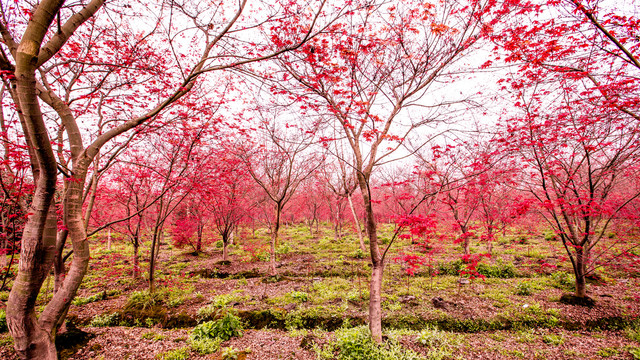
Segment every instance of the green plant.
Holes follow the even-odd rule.
[[[558,346],[564,343],[564,339],[562,335],[549,334],[545,335],[544,335],[542,339],[544,343],[551,345]]]
[[[640,342],[640,324],[636,323],[635,325],[631,325],[627,327],[624,331],[627,338],[633,341]]]
[[[223,341],[217,338],[213,339],[209,339],[197,340],[190,338],[188,341],[191,349],[199,354],[203,355],[210,354],[214,353],[218,351],[220,347],[220,345]]]
[[[558,239],[558,238],[554,231],[548,230],[543,233],[545,241],[557,241]]]
[[[221,309],[221,307],[217,306],[214,304],[210,304],[205,306],[201,307],[197,310],[197,314],[198,322],[201,322],[215,319],[216,316],[220,313]]]
[[[336,340],[335,345],[338,352],[337,360],[363,360],[367,359],[386,360],[418,360],[423,358],[413,351],[404,349],[395,339],[390,339],[387,343],[380,345],[376,344],[371,338],[371,334],[366,326],[360,326],[355,328],[345,329],[341,329],[336,332]]]
[[[616,348],[610,347],[604,347],[606,348],[601,348],[601,349],[597,351],[597,355],[601,356],[602,357],[609,357],[617,355],[620,353],[620,350]]]
[[[632,355],[634,360],[640,360],[640,347],[629,347],[628,350],[631,355]]]
[[[524,282],[521,282],[516,285],[515,294],[517,295],[528,296],[532,294],[533,292],[533,287],[531,283],[527,281],[522,281]]]
[[[551,285],[559,289],[570,291],[572,291],[574,287],[574,283],[569,274],[563,271],[556,271],[551,276]]]
[[[72,302],[73,305],[80,306],[90,303],[95,302],[102,300],[105,300],[107,297],[107,293],[108,292],[104,291],[84,298],[83,297],[79,297],[75,298]]]
[[[292,291],[290,294],[293,299],[300,302],[305,302],[309,301],[309,294],[305,292],[296,291]]]
[[[189,355],[189,349],[185,347],[165,352],[157,355],[156,357],[157,359],[168,360],[184,360],[188,359]]]
[[[148,291],[136,291],[131,294],[128,299],[124,307],[126,309],[141,309],[143,310],[156,305],[162,305],[164,302],[164,294],[160,292],[149,293]]]
[[[120,318],[119,313],[113,313],[109,314],[105,314],[99,315],[94,316],[89,325],[93,327],[99,327],[118,326]]]
[[[215,247],[218,249],[220,249],[224,247],[224,244],[222,240],[219,240],[215,242]]]
[[[287,254],[291,252],[291,248],[289,244],[287,243],[283,243],[285,244],[282,244],[276,248],[276,254]]]
[[[432,327],[428,327],[420,331],[415,341],[421,345],[428,348],[427,357],[428,360],[439,360],[451,357],[452,355],[450,338],[448,333]]]
[[[217,338],[225,341],[231,338],[240,336],[243,328],[240,318],[228,312],[221,318],[220,320],[206,322],[198,325],[192,330],[191,337],[195,340],[200,340],[213,339]]]
[[[220,355],[220,359],[223,360],[236,360],[238,359],[240,354],[246,354],[250,352],[249,348],[243,351],[237,349],[232,346],[231,347],[227,347],[223,348]]]
[[[488,278],[502,278],[500,279],[514,278],[518,276],[517,271],[515,267],[512,263],[504,263],[500,259],[494,264],[490,264],[482,263],[478,264],[477,268],[477,272],[482,275]]]
[[[536,341],[537,337],[537,336],[532,330],[528,330],[526,331],[520,331],[516,332],[517,337],[516,341],[523,343],[532,343]]]
[[[164,340],[166,337],[165,335],[159,334],[153,331],[150,331],[142,335],[143,340],[144,339],[156,341]]]
[[[14,342],[13,343],[13,339],[9,334],[5,334],[7,335],[0,336],[0,347],[3,346],[13,346]]]
[[[360,259],[364,259],[365,255],[365,253],[359,248],[357,248],[353,255],[353,258]]]
[[[8,329],[6,319],[6,311],[4,310],[0,310],[0,333],[4,333],[4,332],[8,331]]]

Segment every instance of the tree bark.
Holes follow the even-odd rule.
[[[133,263],[133,274],[132,274],[134,279],[138,279],[140,276],[139,255],[139,240],[137,237],[134,239],[133,248],[133,258],[132,256]]]
[[[575,276],[575,293],[576,297],[584,298],[587,296],[586,293],[586,257],[584,251],[584,247],[576,250],[576,258],[574,270]]]
[[[366,245],[365,245],[360,225],[360,223],[351,198],[351,194],[347,196],[349,204],[354,219],[356,230],[356,232],[358,237],[360,249],[363,253],[366,252]]]
[[[276,211],[274,223],[272,229],[270,247],[270,275],[274,276],[277,274],[276,265],[276,248],[278,241],[279,230],[280,226],[280,222],[282,207],[279,203],[276,203],[275,209]]]
[[[381,298],[382,281],[384,269],[384,261],[376,261],[372,263],[372,276],[370,284],[369,311],[369,327],[374,341],[378,343],[382,343],[382,321]]]
[[[223,261],[228,261],[228,252],[229,236],[223,234]]]
[[[384,258],[380,251],[377,234],[377,225],[373,211],[373,207],[369,191],[369,179],[359,172],[358,177],[359,184],[362,192],[365,211],[365,226],[369,239],[369,245],[372,269],[372,275],[370,283],[369,318],[369,327],[374,341],[378,343],[382,343],[382,314],[381,303],[382,281],[384,270]]]

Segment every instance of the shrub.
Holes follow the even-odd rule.
[[[243,328],[240,318],[228,312],[220,320],[206,322],[198,325],[192,330],[191,338],[195,340],[221,339],[223,341],[229,340],[231,338],[241,336],[241,332]]]
[[[533,292],[533,287],[531,283],[527,281],[519,282],[516,286],[515,294],[517,295],[528,296],[532,294]]]
[[[371,334],[366,326],[355,327],[357,328],[346,329],[342,329],[336,332],[336,346],[339,353],[337,359],[342,360],[363,360],[367,359],[386,360],[416,360],[421,359],[421,356],[410,350],[404,349],[395,339],[390,339],[386,344],[380,345],[376,344],[371,338]]]
[[[630,347],[628,350],[631,355],[632,355],[634,360],[640,360],[640,347]]]
[[[512,263],[504,263],[498,260],[495,265],[482,263],[478,264],[477,268],[477,272],[482,275],[488,278],[500,278],[504,279],[509,278],[514,278],[518,276],[517,271],[515,267]]]
[[[309,294],[305,292],[296,291],[292,291],[290,294],[293,299],[298,301],[301,302],[305,302],[309,301]]]
[[[143,310],[156,305],[162,305],[164,302],[164,294],[157,292],[151,294],[147,291],[136,291],[131,294],[128,299],[124,307],[126,309],[139,309]]]
[[[416,338],[416,342],[421,345],[428,348],[427,359],[432,360],[441,360],[452,356],[449,336],[448,336],[447,332],[439,330],[438,329],[429,327],[421,331]]]
[[[198,322],[209,321],[215,319],[219,314],[221,310],[221,307],[220,307],[215,304],[210,304],[200,308],[197,310],[197,314]]]
[[[363,251],[359,248],[354,252],[353,257],[353,258],[360,259],[364,259],[365,257],[365,255]]]
[[[120,317],[118,313],[110,313],[112,314],[107,314],[97,315],[92,319],[89,325],[89,326],[96,327],[100,327],[117,326],[119,323],[119,319]]]

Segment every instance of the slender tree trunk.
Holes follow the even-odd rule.
[[[365,245],[360,225],[360,223],[351,198],[351,195],[347,196],[350,208],[354,219],[356,230],[357,235],[358,237],[360,249],[363,253],[366,252],[366,245]]]
[[[575,295],[578,297],[583,298],[587,296],[586,291],[586,263],[587,257],[583,248],[576,249],[576,258],[574,270],[575,276]]]
[[[384,258],[380,251],[377,234],[377,226],[370,197],[368,185],[368,178],[359,173],[358,179],[363,198],[365,213],[365,226],[369,239],[369,246],[371,258],[372,274],[370,284],[369,315],[369,327],[374,341],[378,343],[382,343],[382,314],[381,303],[382,281],[384,270]]]
[[[139,254],[139,244],[140,244],[138,236],[135,236],[133,243],[133,258],[132,256],[133,264],[133,278],[137,280],[140,276]]]
[[[161,238],[161,233],[162,231],[161,226],[157,226],[154,232],[152,240],[151,249],[149,268],[149,292],[154,294],[155,290],[155,270],[156,264],[159,254]]]
[[[382,279],[383,281],[384,263],[381,261],[372,261],[372,276],[370,286],[369,313],[369,326],[373,340],[378,343],[382,343],[382,318],[381,301]]]
[[[275,252],[278,239],[279,224],[275,223],[272,229],[272,231],[270,245],[270,275],[274,276],[277,274],[276,267],[276,252]]]
[[[199,253],[202,251],[202,242],[203,226],[202,224],[198,224],[197,233],[196,252]]]
[[[223,261],[228,261],[228,248],[229,240],[230,236],[228,234],[224,234],[222,235],[223,247]]]
[[[276,267],[276,252],[275,252],[278,241],[279,230],[280,226],[280,221],[282,208],[280,204],[276,204],[276,214],[274,223],[272,229],[270,248],[270,273],[273,277],[277,274]]]

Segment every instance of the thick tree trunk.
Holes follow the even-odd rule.
[[[6,312],[9,331],[14,340],[14,348],[21,359],[39,359],[57,360],[57,355],[54,342],[55,338],[55,329],[46,328],[39,323],[35,311],[35,303],[40,289],[49,272],[54,259],[56,243],[56,222],[55,205],[51,203],[49,215],[46,219],[46,225],[34,224],[33,215],[28,221],[23,234],[21,254],[19,265],[19,272],[9,296]],[[40,228],[42,243],[34,238]]]

